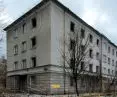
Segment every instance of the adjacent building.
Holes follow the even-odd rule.
[[[7,88],[13,90],[19,91],[20,92],[29,91],[41,93],[46,94],[57,94],[55,93],[61,94],[65,92],[68,93],[73,93],[74,88],[71,84],[71,82],[70,78],[66,77],[66,79],[64,79],[63,64],[63,62],[59,49],[65,47],[63,42],[68,33],[72,33],[77,29],[83,36],[84,40],[86,39],[89,34],[90,36],[90,44],[95,46],[89,50],[89,57],[91,60],[89,64],[88,65],[87,71],[88,71],[95,75],[100,73],[100,67],[101,65],[101,70],[104,78],[105,77],[106,78],[110,76],[115,76],[117,64],[117,46],[110,41],[109,39],[89,25],[71,11],[57,0],[43,0],[37,5],[29,11],[15,21],[10,25],[4,29],[7,33]],[[93,84],[94,80],[93,80],[91,81],[86,81],[89,83],[85,84],[81,84],[79,85],[79,89],[83,92],[88,92],[90,86],[92,88],[91,92],[95,86],[96,87],[100,85],[98,83],[97,85]],[[55,85],[59,86],[56,90],[53,86]],[[95,79],[95,82],[96,84],[98,80],[98,79]],[[94,79],[89,76],[86,78]],[[83,83],[83,80],[79,82]],[[64,83],[64,80],[65,80],[66,83]],[[88,87],[85,86],[88,85]]]

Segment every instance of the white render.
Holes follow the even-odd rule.
[[[102,72],[104,76],[105,77],[115,75],[116,70],[115,67],[116,67],[117,55],[116,57],[117,48],[114,44],[103,35],[98,32],[98,33],[91,29],[93,28],[88,27],[86,23],[85,24],[80,21],[73,16],[73,15],[66,11],[62,8],[53,2],[53,0],[47,0],[49,1],[39,8],[35,10],[27,16],[22,19],[18,22],[6,30],[7,32],[7,72],[8,70],[7,76],[19,75],[32,74],[41,73],[45,73],[44,68],[46,67],[48,72],[60,73],[64,72],[62,68],[56,66],[63,66],[63,61],[61,57],[60,51],[64,46],[63,42],[65,38],[64,33],[67,38],[67,34],[73,32],[70,32],[70,23],[71,21],[75,23],[75,29],[79,30],[79,33],[81,28],[85,29],[86,38],[90,33],[93,37],[93,43],[91,44],[93,47],[93,59],[91,59],[90,63],[93,64],[93,72],[96,73],[96,66],[100,66],[101,63],[102,65]],[[37,67],[39,68],[32,68],[31,57],[34,57],[32,56],[36,56],[37,60]],[[36,35],[37,43],[36,47],[32,49],[31,46],[31,38]],[[33,29],[31,26],[31,18],[34,18],[32,17],[36,17],[37,21],[37,27]],[[26,40],[27,45],[27,49],[25,53],[21,52],[22,47],[21,43]],[[21,63],[23,59],[27,59],[27,68],[29,69],[27,72],[27,69],[22,69],[22,66],[21,68],[22,63]],[[14,45],[18,44],[18,55],[14,56],[13,49]],[[14,70],[14,62],[18,60],[18,70]],[[23,32],[23,28],[22,27],[23,23],[26,23],[26,26],[24,34],[21,32]],[[96,53],[99,52],[100,57],[100,61],[96,59]],[[14,38],[16,32],[13,30],[17,29],[17,38]],[[96,42],[98,38],[99,40],[99,46],[96,45]],[[108,46],[110,46],[111,50],[109,54],[108,52]],[[106,55],[106,62],[103,61],[104,59],[103,55]],[[53,80],[53,76],[51,75],[50,74],[50,78],[51,82]],[[108,61],[108,57],[109,57],[111,61],[109,66]],[[114,49],[114,55],[112,55],[112,49]],[[112,60],[114,60],[114,66],[112,66]],[[110,74],[108,73],[108,69],[110,69]],[[112,70],[114,70],[114,72],[112,75]],[[86,69],[89,70],[89,68]],[[63,80],[62,77],[61,80]],[[101,55],[102,52],[102,56]],[[101,60],[102,57],[102,61]]]

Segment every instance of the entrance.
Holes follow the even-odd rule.
[[[19,78],[19,88],[20,92],[23,92],[27,90],[27,75],[20,75]]]

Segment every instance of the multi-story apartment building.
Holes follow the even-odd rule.
[[[71,81],[67,76],[65,80],[62,66],[63,68],[63,61],[61,57],[61,54],[59,50],[61,48],[62,50],[64,46],[63,41],[65,40],[65,36],[67,36],[67,33],[72,33],[76,28],[79,32],[77,33],[82,33],[84,37],[84,39],[89,35],[90,40],[90,44],[93,45],[93,48],[90,48],[89,52],[90,62],[88,65],[87,71],[92,72],[95,76],[95,74],[99,74],[100,70],[100,66],[103,76],[106,77],[114,75],[116,71],[115,68],[117,65],[117,46],[115,45],[107,38],[92,27],[86,23],[66,7],[62,4],[56,0],[43,0],[43,1],[19,18],[10,25],[4,29],[7,33],[7,88],[21,91],[25,91],[26,90],[31,91],[31,90],[50,94],[68,92],[73,92],[74,88],[71,84],[70,85]],[[82,91],[86,91],[90,90],[89,87],[85,87],[83,84],[79,84],[79,89]],[[97,80],[94,81],[92,77],[92,82],[90,79],[86,85],[92,86],[89,83],[93,82],[93,91],[95,86],[96,87],[98,86],[94,84],[97,83]],[[57,85],[58,87],[56,90],[53,85]],[[89,77],[94,75],[91,75],[87,77]],[[83,83],[82,80],[81,83]]]

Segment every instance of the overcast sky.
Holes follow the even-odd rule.
[[[58,0],[61,2],[76,14],[80,17],[86,22],[105,35],[114,43],[117,44],[117,9],[117,0]],[[9,24],[15,20],[30,9],[40,2],[42,0],[0,0],[0,29],[1,31],[3,27]],[[6,47],[5,43],[6,39],[5,38],[5,34],[1,33],[0,38],[0,40],[2,36],[4,39],[0,45],[0,56],[6,54]]]

